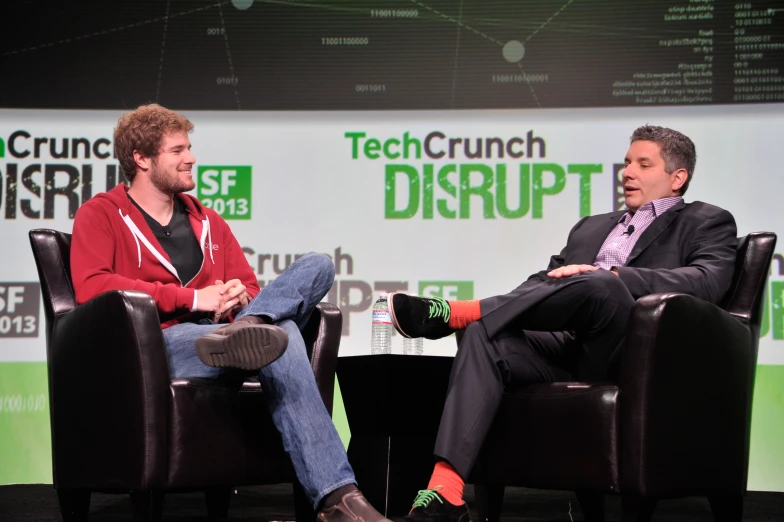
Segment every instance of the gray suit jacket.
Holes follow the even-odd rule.
[[[623,267],[618,267],[619,276],[635,299],[650,294],[670,292],[683,292],[716,304],[720,303],[730,286],[734,271],[737,243],[737,230],[733,216],[721,208],[702,202],[685,203],[681,201],[654,220],[639,238]],[[575,264],[593,264],[604,241],[625,211],[615,212],[583,218],[570,231],[566,246],[559,255],[552,256],[547,270],[535,274],[530,277],[547,280],[546,272],[561,266]]]

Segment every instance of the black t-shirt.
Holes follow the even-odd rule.
[[[178,274],[183,286],[193,279],[201,268],[203,259],[203,252],[191,226],[187,212],[184,204],[179,198],[175,197],[174,211],[170,221],[166,226],[162,225],[143,210],[129,195],[128,197],[141,212],[156,238],[168,255],[171,262]]]

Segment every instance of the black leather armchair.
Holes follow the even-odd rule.
[[[639,299],[632,310],[618,383],[562,383],[530,385],[506,393],[473,475],[481,520],[499,520],[505,485],[575,491],[587,520],[604,521],[603,493],[622,494],[623,520],[649,521],[658,498],[707,495],[715,520],[740,522],[747,479],[751,406],[764,292],[777,237],[771,233],[754,233],[739,240],[736,270],[732,286],[722,308],[682,293],[655,294]]]
[[[29,235],[39,274],[45,307],[54,484],[65,521],[87,520],[91,492],[130,493],[135,520],[151,521],[160,519],[164,492],[204,490],[209,517],[226,517],[232,486],[294,482],[297,520],[316,519],[299,485],[267,408],[258,382],[219,383],[208,379],[171,379],[156,306],[149,295],[134,291],[109,291],[77,307],[70,276],[70,234],[49,230],[32,230]],[[342,317],[336,306],[321,303],[303,332],[322,399],[331,413]]]

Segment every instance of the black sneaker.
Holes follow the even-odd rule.
[[[393,291],[388,298],[388,306],[392,323],[398,332],[405,337],[414,338],[423,337],[429,339],[440,339],[455,332],[448,324],[451,312],[448,302],[440,297],[426,298],[411,296]]]
[[[416,521],[425,522],[470,522],[470,514],[466,503],[459,505],[453,505],[436,492],[442,488],[439,486],[430,490],[423,490],[419,491],[412,508],[408,515],[402,518],[395,519],[396,522]]]

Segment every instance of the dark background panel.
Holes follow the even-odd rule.
[[[784,102],[784,0],[737,1],[711,0],[350,0],[15,0],[2,7],[0,107],[123,109],[154,101],[176,109],[243,110],[330,110],[609,107],[648,105]],[[688,67],[704,67],[712,76],[700,77],[705,85],[685,85]],[[664,74],[675,75],[671,85],[652,84]],[[356,38],[367,39],[367,44],[352,45]]]

